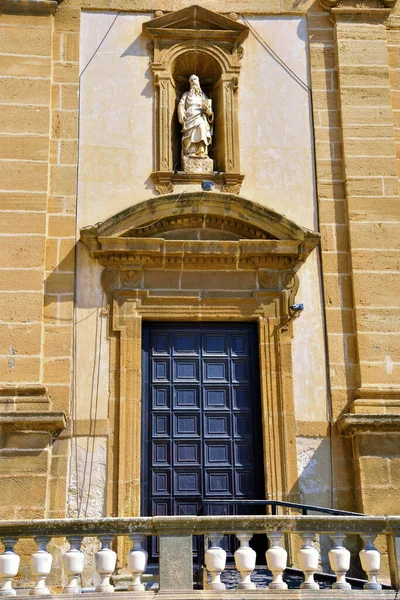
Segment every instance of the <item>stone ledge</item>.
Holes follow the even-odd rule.
[[[13,430],[24,431],[28,430],[31,431],[48,432],[57,435],[66,428],[67,419],[65,413],[52,411],[52,412],[21,411],[17,413],[4,413],[0,415],[0,427]]]
[[[346,435],[352,435],[365,432],[398,432],[400,435],[400,414],[349,414],[345,414],[338,419],[336,423],[337,428],[340,433]]]
[[[171,171],[154,171],[151,176],[158,194],[163,195],[173,193],[174,189],[174,184],[200,184],[206,180],[222,186],[221,190],[225,193],[240,194],[241,185],[244,179],[244,174],[226,172],[194,173],[179,171],[175,172]]]
[[[40,410],[43,411],[51,407],[46,386],[39,384],[5,384],[0,387],[0,415],[4,413],[8,415],[15,412],[28,412]]]
[[[169,600],[242,600],[244,599],[249,600],[265,598],[272,600],[314,600],[320,597],[326,600],[338,600],[338,598],[365,600],[395,600],[398,593],[396,590],[375,591],[376,590],[346,590],[343,594],[336,590],[325,589],[316,591],[311,591],[299,589],[291,589],[282,591],[259,588],[261,589],[251,590],[229,590],[218,592],[209,590],[177,591],[179,590],[154,592],[150,590],[142,593],[138,592],[116,591],[113,594],[113,598],[123,598],[127,600],[154,600],[158,599]],[[88,600],[96,600],[108,598],[110,594],[92,593],[85,593],[84,596]],[[69,594],[55,594],[46,597],[62,598],[66,600],[76,600],[77,595]],[[17,598],[22,599],[31,600],[32,596],[21,594],[19,589]]]
[[[48,15],[53,15],[56,11],[61,0],[0,0],[0,13],[8,14],[37,15],[43,16]]]
[[[305,516],[301,515],[256,516],[241,515],[243,516],[175,516],[153,517],[108,517],[96,519],[73,518],[24,520],[0,520],[0,537],[35,537],[41,535],[52,537],[61,537],[73,535],[88,537],[104,534],[127,536],[134,534],[171,536],[208,535],[214,532],[232,534],[242,531],[264,534],[277,531],[285,533],[315,532],[328,534],[342,532],[350,535],[364,533],[394,535],[400,535],[400,516],[388,516],[352,515],[348,516],[316,515]]]

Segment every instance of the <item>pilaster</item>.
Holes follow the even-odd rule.
[[[363,390],[369,398],[371,390],[379,391],[380,403],[377,412],[385,412],[386,390],[393,401],[393,390],[397,389],[400,398],[400,382],[393,344],[396,340],[389,322],[396,318],[400,288],[400,272],[388,268],[388,256],[395,264],[400,236],[400,224],[394,220],[392,207],[399,199],[391,94],[385,21],[390,13],[390,3],[344,3],[329,3],[335,27],[344,166],[351,269],[357,349],[358,390],[351,411],[363,411]]]

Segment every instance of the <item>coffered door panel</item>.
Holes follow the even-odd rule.
[[[234,500],[264,499],[264,492],[258,362],[257,332],[254,324],[208,323],[145,323],[143,330],[143,391],[142,426],[142,515],[243,514],[243,506],[235,505]],[[158,555],[155,544],[150,550],[150,558]],[[247,506],[247,513],[251,512],[251,507]]]

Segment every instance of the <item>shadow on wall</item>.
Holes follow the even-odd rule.
[[[149,57],[149,53],[148,48],[149,40],[144,34],[140,34],[126,49],[120,56],[121,59],[127,56],[142,57]],[[141,95],[147,98],[152,98],[154,94],[153,93],[153,80],[151,72],[149,65],[144,73],[144,77],[147,79],[147,83],[141,92]]]
[[[104,306],[105,300],[101,284],[101,275],[103,268],[96,260],[90,257],[90,253],[79,240],[58,265],[47,277],[45,281],[45,297],[44,304],[45,316],[48,323],[57,322],[64,324],[71,323],[74,301],[74,289],[75,293],[76,308],[96,309]],[[77,266],[76,274],[74,271],[75,261]]]

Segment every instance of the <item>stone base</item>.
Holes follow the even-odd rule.
[[[252,582],[250,583],[244,582],[240,582],[238,585],[238,589],[251,590],[252,590],[256,589],[256,585]]]
[[[143,584],[130,584],[128,588],[129,591],[140,592],[144,592],[145,590],[145,585]]]
[[[315,582],[311,583],[311,582],[309,583],[303,582],[300,586],[301,589],[310,590],[318,590],[320,589],[319,584]]]
[[[182,168],[184,172],[189,173],[213,173],[213,160],[208,157],[197,157],[184,156],[182,159]]]
[[[284,582],[278,582],[276,583],[271,583],[268,585],[268,589],[273,590],[287,590],[288,588],[287,584]]]

